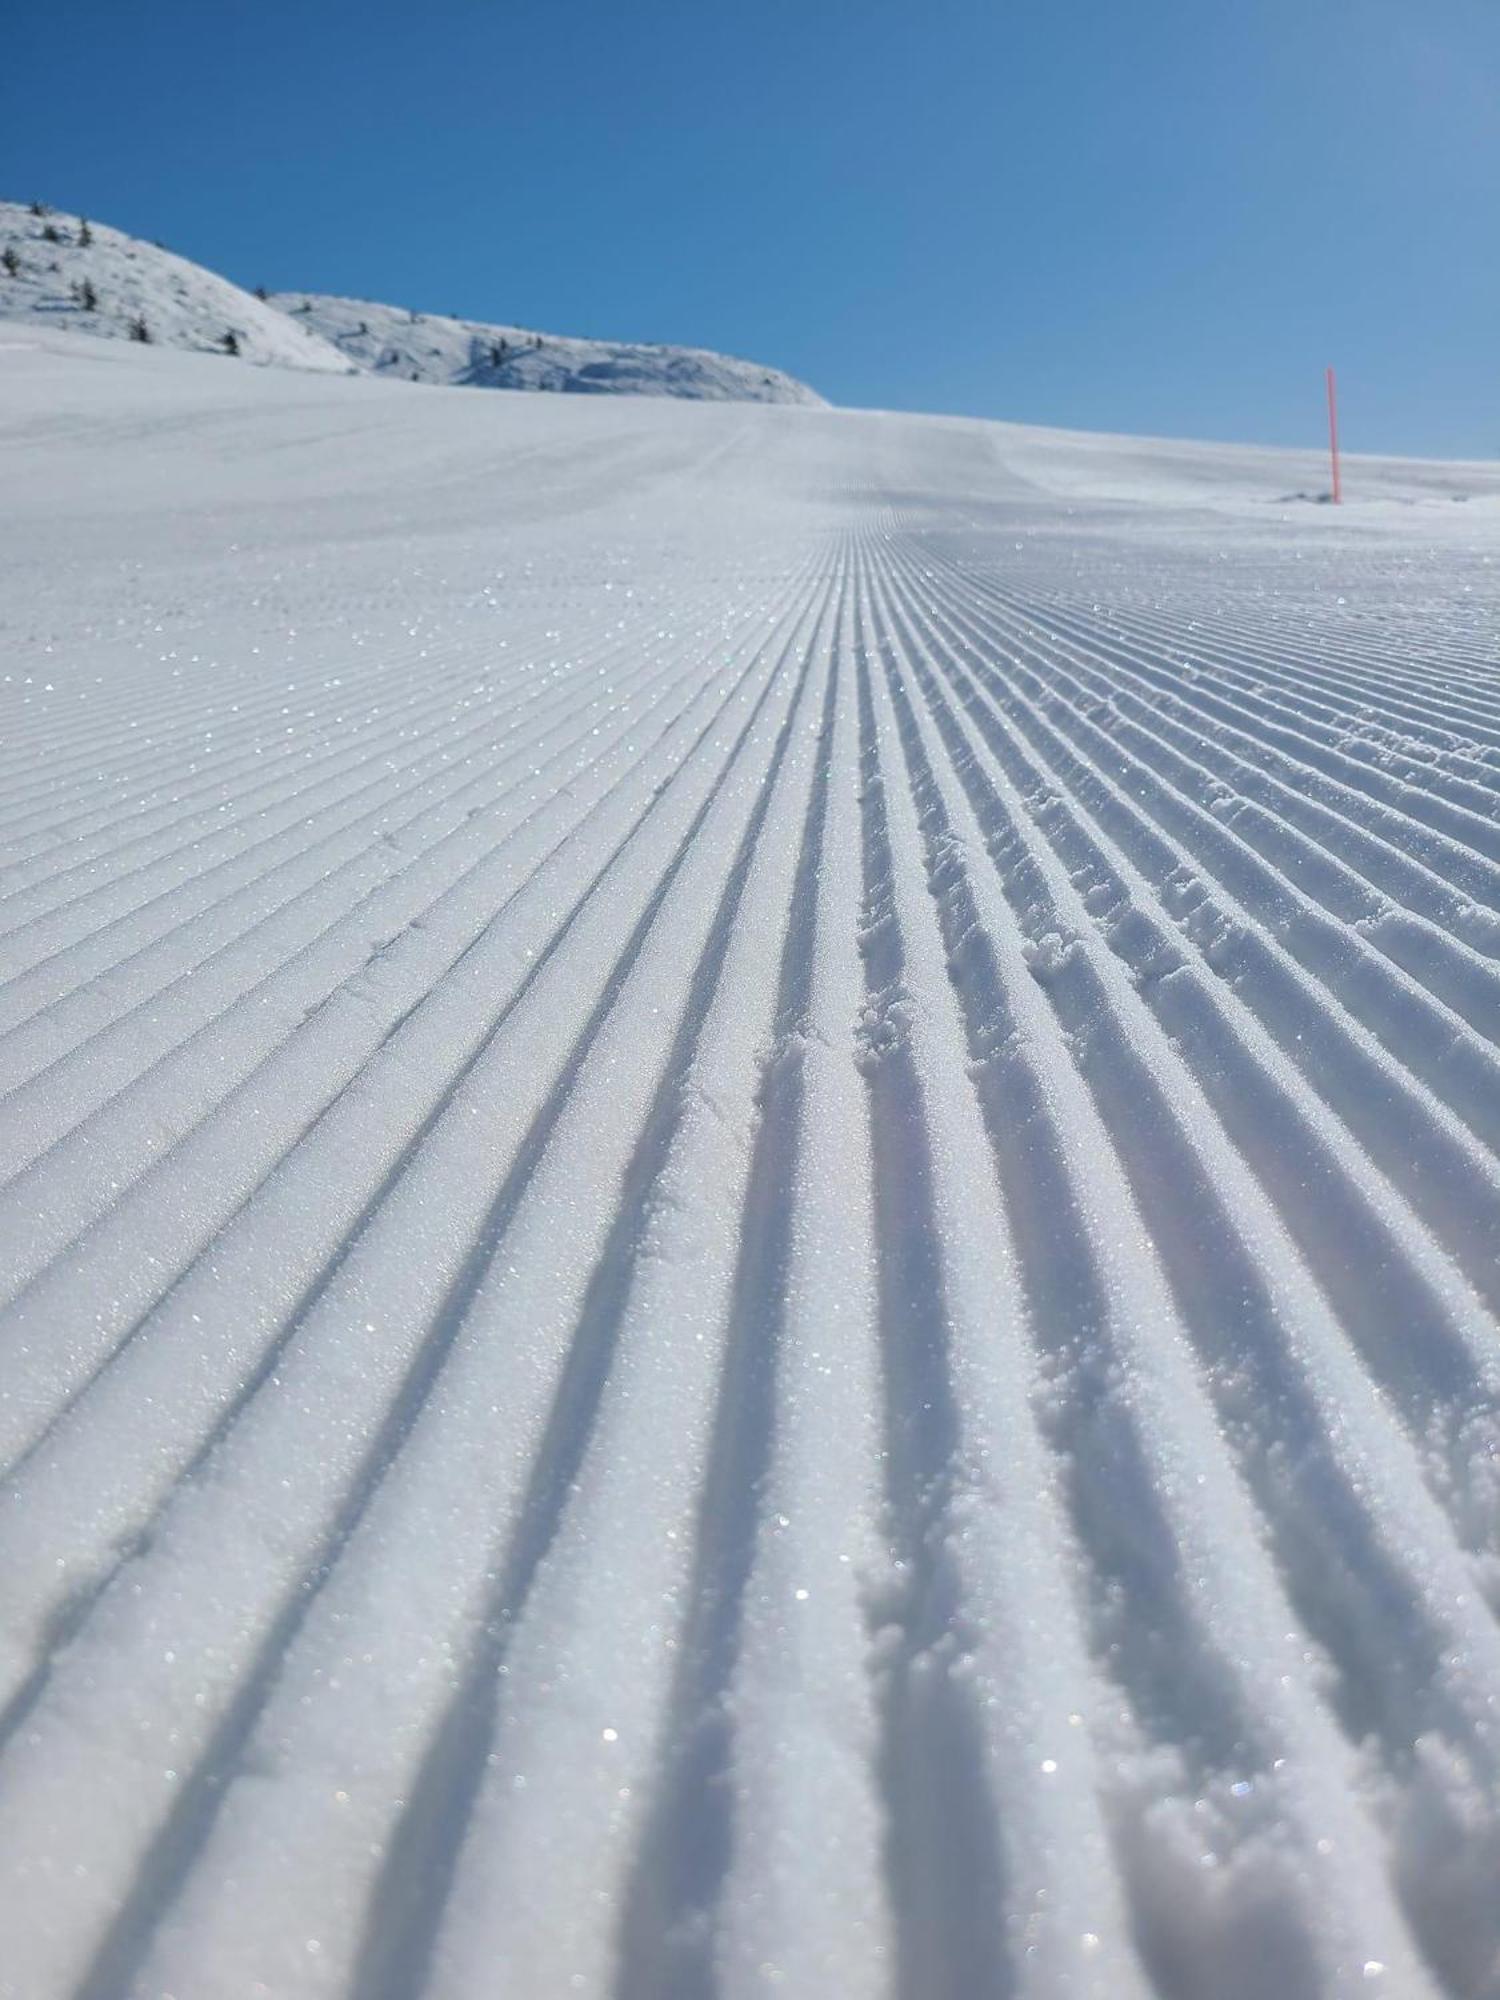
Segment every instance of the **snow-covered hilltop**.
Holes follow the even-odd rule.
[[[273,294],[273,303],[368,372],[443,385],[591,393],[664,395],[696,399],[824,406],[824,399],[802,382],[758,363],[695,348],[613,342],[556,335],[513,326],[473,322],[365,301],[303,293]]]
[[[56,212],[43,206],[0,201],[0,319],[73,330],[92,335],[230,355],[264,364],[334,372],[352,372],[351,363],[311,328],[292,324],[274,307],[198,264],[98,222]]]
[[[761,364],[694,348],[606,342],[429,315],[390,305],[303,293],[286,293],[265,299],[182,257],[99,223],[34,204],[0,202],[0,319],[225,355],[278,366],[346,373],[364,372],[452,386],[665,396],[693,399],[823,406],[823,399],[803,383]]]

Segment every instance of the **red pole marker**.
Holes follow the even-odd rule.
[[[1335,371],[1330,365],[1326,370],[1326,381],[1332,473],[1332,500],[1334,504],[1341,504],[1341,485],[1337,411],[1337,400]]]

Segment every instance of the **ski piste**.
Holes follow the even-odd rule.
[[[1497,1300],[1500,1296],[1500,687],[1494,659],[1500,468],[1346,458],[1342,508],[1319,507],[1319,457],[813,408],[496,395],[246,366],[23,327],[0,329],[0,594],[6,631],[0,1016],[0,1880],[7,1884],[0,1992],[10,1996],[660,1996],[1484,1995],[1497,1979]]]

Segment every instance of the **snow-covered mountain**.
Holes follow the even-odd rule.
[[[333,372],[352,372],[352,363],[308,326],[291,324],[284,314],[221,276],[162,248],[95,221],[11,202],[0,202],[0,318],[117,339],[144,340],[164,346],[237,355],[257,363]]]
[[[383,304],[304,293],[282,293],[266,301],[188,259],[98,222],[14,202],[0,202],[0,319],[239,357],[260,363],[330,372],[365,372],[452,386],[667,396],[695,399],[823,406],[815,391],[779,370],[705,350],[582,339],[426,314]]]
[[[509,325],[474,322],[366,301],[303,293],[280,293],[271,301],[366,371],[442,385],[590,393],[663,395],[694,399],[825,406],[824,399],[802,382],[758,363],[695,348],[615,342],[555,335]]]

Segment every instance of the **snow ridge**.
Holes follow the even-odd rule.
[[[273,294],[273,303],[369,372],[425,383],[590,394],[637,394],[823,407],[823,399],[807,386],[779,371],[705,350],[673,346],[620,343],[540,333],[515,326],[474,322],[364,301],[302,293]]]
[[[301,293],[258,297],[182,257],[91,220],[12,202],[0,203],[0,322],[237,357],[259,363],[325,372],[366,372],[420,383],[600,395],[642,395],[824,407],[821,396],[781,371],[700,349],[582,339],[424,314],[376,303]]]

